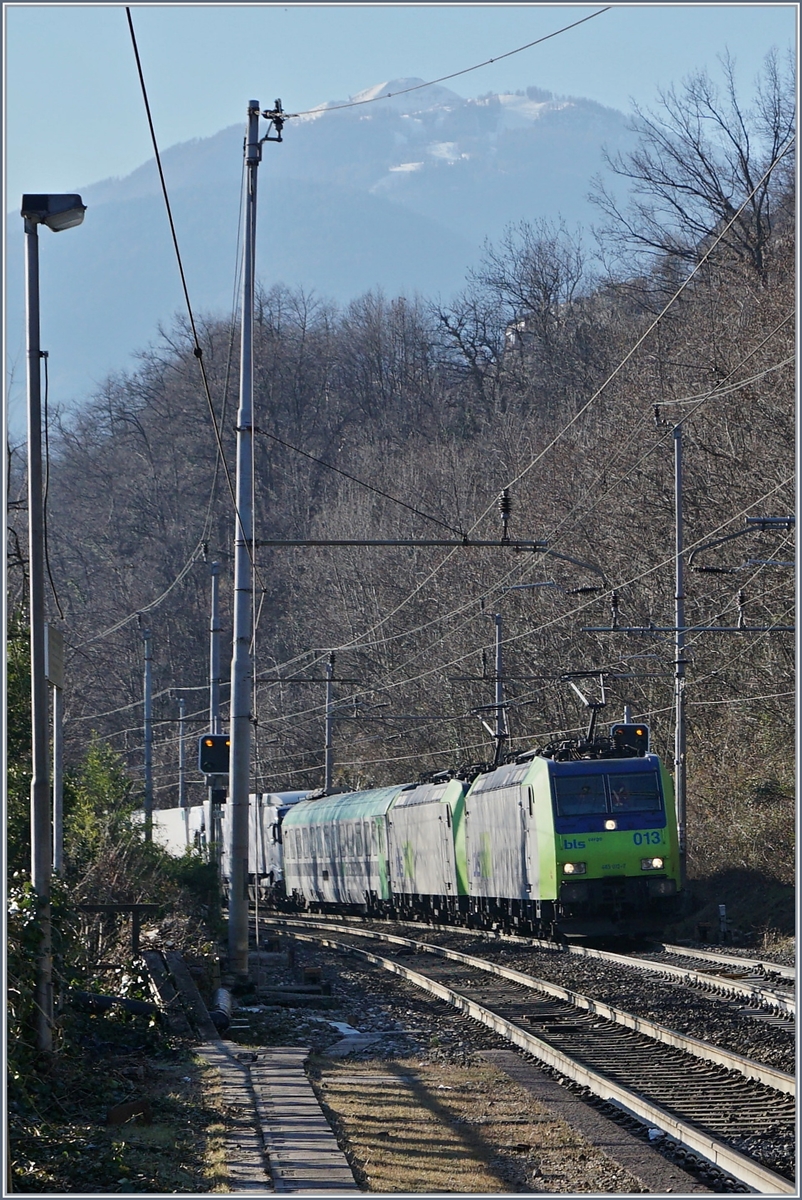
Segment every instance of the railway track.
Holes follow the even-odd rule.
[[[790,1075],[707,1043],[511,967],[428,941],[340,922],[271,918],[268,924],[285,929],[291,936],[358,956],[404,978],[497,1032],[515,1045],[594,1096],[634,1116],[672,1144],[678,1156],[697,1156],[719,1169],[730,1181],[729,1190],[751,1190],[768,1194],[795,1194],[790,1148],[794,1139],[795,1083]]]
[[[511,934],[453,926],[424,926],[419,923],[393,922],[398,927],[406,927],[421,933],[425,930],[476,939],[485,937],[491,944],[533,947],[559,954],[565,953],[582,958],[588,958],[670,977],[706,993],[749,1002],[754,1008],[776,1016],[781,1021],[793,1022],[795,1018],[795,968],[760,960],[665,944],[661,950],[628,954],[578,945],[558,945],[553,942]],[[380,927],[378,922],[366,922],[361,918],[353,918],[351,923],[359,927]]]

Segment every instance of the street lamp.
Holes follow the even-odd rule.
[[[27,397],[28,445],[29,603],[31,670],[32,775],[31,784],[31,881],[39,906],[40,941],[36,957],[36,974],[34,998],[37,1048],[46,1053],[52,1049],[53,996],[52,987],[50,888],[51,874],[51,834],[49,782],[48,723],[48,700],[45,659],[44,521],[43,506],[41,402],[41,360],[39,320],[38,226],[42,223],[55,232],[80,225],[86,209],[78,195],[43,195],[25,194],[22,199],[21,211],[26,238]]]

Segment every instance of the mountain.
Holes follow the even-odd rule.
[[[477,262],[485,239],[496,240],[509,222],[561,216],[570,225],[592,219],[586,196],[592,175],[603,169],[602,147],[619,150],[629,139],[624,115],[584,99],[559,98],[533,87],[522,93],[464,99],[440,85],[416,89],[420,79],[395,79],[343,101],[331,101],[286,123],[282,144],[265,144],[260,172],[257,229],[257,277],[266,288],[279,281],[343,303],[372,288],[448,298],[461,287],[467,270]],[[135,366],[134,352],[157,340],[159,328],[183,310],[183,297],[154,159],[127,175],[77,188],[88,208],[83,227],[51,241],[49,231],[41,231],[42,346],[48,350],[52,401],[65,407],[79,403],[111,373]],[[199,313],[223,314],[232,311],[245,122],[166,150],[162,159],[193,307]],[[19,437],[24,409],[24,344],[22,240],[16,220],[10,220],[7,247],[7,348],[13,376],[9,423]]]

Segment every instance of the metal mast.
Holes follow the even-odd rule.
[[[179,713],[178,756],[178,804],[183,816],[186,842],[189,845],[188,827],[189,818],[186,789],[185,752],[185,734],[186,700],[181,695],[178,699]]]
[[[229,801],[231,808],[230,887],[228,933],[229,968],[235,975],[248,976],[248,909],[247,886],[248,848],[248,809],[251,743],[252,635],[252,587],[250,538],[253,516],[253,362],[252,358],[257,172],[261,156],[259,136],[259,102],[252,99],[249,103],[245,159],[247,173],[241,331],[240,395],[237,425],[237,440],[234,584],[234,617],[231,686]]]
[[[334,653],[330,652],[326,667],[325,733],[324,768],[324,791],[326,795],[331,794],[333,778],[333,687]]]
[[[210,564],[211,584],[210,647],[210,667],[209,674],[210,696],[210,720],[209,729],[212,734],[217,735],[221,733],[220,724],[220,638],[219,609],[219,563],[215,561]]]
[[[494,617],[495,633],[495,695],[496,717],[496,729],[495,733],[496,747],[495,759],[497,765],[500,761],[503,744],[508,735],[504,702],[502,650],[502,618],[500,613],[496,613]]]
[[[684,688],[685,684],[685,635],[683,555],[682,468],[682,422],[674,427],[673,433],[675,453],[675,669],[675,731],[674,770],[675,797],[678,831],[681,882],[684,887],[686,868],[686,733]]]
[[[52,993],[51,872],[51,836],[47,681],[45,673],[45,634],[44,529],[42,469],[41,396],[41,361],[39,315],[39,260],[37,223],[25,218],[27,335],[29,588],[29,610],[31,649],[32,721],[32,768],[30,798],[31,856],[31,881],[37,899],[40,937],[37,948],[34,997],[37,1050],[48,1052],[52,1049],[53,998]]]
[[[146,842],[150,842],[152,838],[153,788],[152,763],[152,692],[151,669],[152,656],[151,649],[151,631],[147,629],[143,630],[144,653],[144,805],[144,834]]]
[[[229,801],[231,807],[230,892],[228,932],[229,970],[236,975],[246,978],[248,971],[248,811],[250,776],[253,666],[252,659],[252,597],[253,513],[253,340],[257,175],[263,140],[280,140],[284,120],[280,100],[275,102],[274,110],[263,113],[276,130],[276,137],[259,139],[259,102],[252,99],[249,103],[245,158],[247,168],[241,333],[240,398],[237,426],[237,465],[234,574],[234,618],[231,678]]]

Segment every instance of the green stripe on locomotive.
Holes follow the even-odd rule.
[[[466,786],[462,782],[459,790],[448,796],[452,817],[452,830],[454,845],[456,874],[458,891],[458,895],[463,896],[468,895],[468,874],[465,832],[465,804]]]

